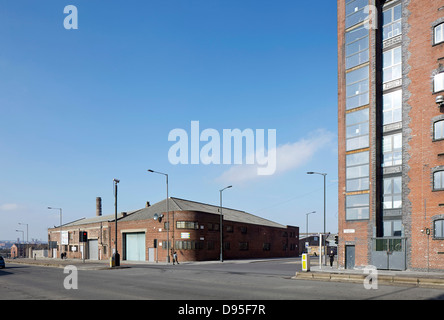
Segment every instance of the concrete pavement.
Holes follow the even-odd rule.
[[[371,278],[375,280],[378,284],[389,285],[404,285],[428,288],[433,288],[444,289],[444,272],[429,272],[407,271],[403,271],[360,269],[348,270],[350,269],[339,269],[334,267],[324,266],[321,269],[318,265],[310,268],[310,272],[296,272],[295,276],[291,279],[300,280],[309,280],[341,282],[363,283],[367,278],[367,282]]]

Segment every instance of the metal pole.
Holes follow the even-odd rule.
[[[220,262],[223,262],[223,221],[222,204],[222,191],[224,190],[220,190]]]
[[[170,252],[169,233],[170,224],[169,213],[169,193],[168,178],[168,174],[164,174],[166,177],[166,188],[167,196],[166,200],[167,214],[168,230],[167,228],[167,253],[168,257],[167,258],[167,262],[170,263],[170,254],[173,252]],[[173,243],[174,245],[174,218],[173,221]]]
[[[118,179],[113,179],[114,185],[115,205],[115,236],[114,245],[115,247],[114,266],[120,266],[120,256],[118,252],[117,241],[118,232],[117,229],[117,203],[118,193],[118,189],[117,184],[121,181]]]
[[[222,203],[222,192],[226,189],[233,187],[231,185],[219,190],[220,192],[220,262],[223,262],[223,220]]]
[[[146,171],[153,173],[161,174],[166,176],[166,181],[167,197],[166,201],[167,221],[167,226],[168,224],[167,233],[167,259],[166,257],[167,263],[170,263],[170,256],[169,233],[170,224],[169,215],[169,195],[168,178],[168,174],[156,171],[149,169]],[[174,241],[174,215],[173,217],[173,243]]]
[[[326,233],[326,177],[327,173],[323,174],[324,182],[324,236]],[[327,264],[327,258],[326,253],[327,255],[325,244],[325,239],[324,242],[324,262],[326,266]]]

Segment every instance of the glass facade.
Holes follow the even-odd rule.
[[[368,0],[346,0],[345,45],[346,89],[346,103],[345,107],[347,111],[346,118],[346,193],[364,192],[361,194],[346,194],[346,220],[369,219],[369,193],[364,193],[369,190],[369,107],[369,30],[365,26],[365,21],[368,17],[368,13],[365,13],[365,8],[368,4]]]

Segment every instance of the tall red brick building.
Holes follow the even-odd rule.
[[[339,219],[338,223],[339,239],[338,251],[340,267],[353,268],[374,265],[380,269],[413,270],[444,270],[444,262],[444,0],[338,0],[338,77]]]

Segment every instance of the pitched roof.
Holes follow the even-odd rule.
[[[224,220],[238,222],[274,227],[281,228],[286,228],[286,226],[251,214],[244,211],[223,207],[222,211]],[[220,207],[218,206],[192,201],[178,198],[170,197],[168,204],[170,211],[196,211],[219,215],[219,211]],[[121,221],[128,221],[153,219],[155,213],[159,214],[166,211],[166,199],[156,203],[149,207],[141,209],[121,219]]]

